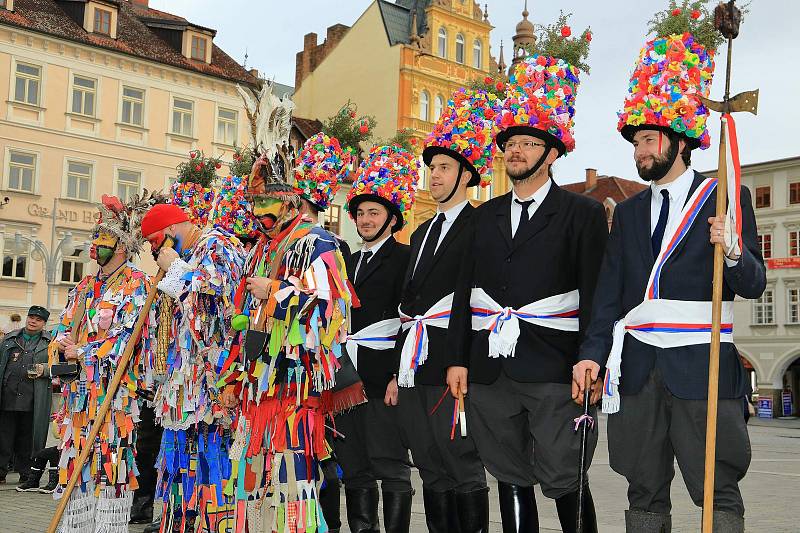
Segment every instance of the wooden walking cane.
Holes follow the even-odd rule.
[[[714,262],[712,296],[712,325],[710,349],[705,452],[704,494],[702,528],[702,533],[712,533],[715,474],[715,462],[719,374],[720,333],[721,325],[724,250],[722,244],[716,243],[714,249]],[[729,113],[739,111],[757,112],[758,90],[741,93],[730,99],[731,60],[733,39],[737,37],[741,20],[741,11],[734,5],[735,0],[717,5],[714,13],[716,29],[727,39],[727,57],[725,91],[722,103],[699,97],[704,105],[710,109],[722,113],[717,177],[716,218],[726,217],[727,201],[727,144],[724,116]]]
[[[577,502],[576,533],[582,533],[583,529],[583,521],[584,489],[586,473],[586,445],[588,436],[588,432],[593,424],[593,420],[589,414],[591,391],[592,382],[591,377],[591,370],[587,369],[585,373],[584,386],[583,411],[583,415],[576,420],[576,430],[581,427],[580,465],[579,478],[579,484]]]
[[[122,379],[126,373],[128,365],[157,292],[157,286],[165,274],[163,270],[159,269],[135,324],[131,337],[125,348],[109,386],[104,400],[95,418],[90,432],[86,439],[86,443],[77,459],[71,476],[47,530],[48,533],[55,533],[68,503],[72,492],[81,474],[83,466],[93,449],[95,440],[105,422],[107,416]]]

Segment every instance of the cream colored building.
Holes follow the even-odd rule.
[[[745,360],[745,365],[753,368],[752,381],[759,398],[772,398],[774,416],[782,414],[782,391],[792,394],[792,409],[796,416],[800,410],[800,156],[742,166],[742,184],[747,186],[752,196],[761,249],[767,268],[767,288],[759,300],[736,299],[735,306],[734,336],[736,345]]]
[[[80,255],[96,217],[95,205],[104,193],[125,197],[144,189],[165,189],[176,174],[175,168],[193,148],[229,160],[235,144],[246,144],[249,137],[237,84],[255,87],[259,81],[214,44],[215,31],[148,7],[147,0],[0,0],[0,150],[0,200],[8,198],[0,211],[0,248],[3,254],[0,275],[0,326],[9,313],[24,311],[32,304],[45,305],[48,300],[47,271],[51,274],[50,309],[57,313],[64,304],[67,291],[90,268]],[[152,260],[146,259],[143,266],[152,270]]]

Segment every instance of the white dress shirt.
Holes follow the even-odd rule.
[[[434,253],[438,250],[438,246],[442,243],[447,233],[454,222],[469,201],[466,200],[445,211],[438,211],[432,222],[428,227],[425,235],[419,249],[419,253],[415,259],[414,270],[416,270],[421,254],[424,249],[426,242],[432,226],[439,214],[443,212],[445,219],[442,224],[442,228]]]
[[[359,259],[354,271],[352,279],[356,280],[363,259],[366,252],[372,252],[372,255],[367,259],[366,263],[373,259],[378,252],[381,247],[392,235],[390,235],[381,240],[376,243],[369,243],[365,242],[362,247],[360,251]]]
[[[511,214],[511,234],[513,238],[519,226],[522,213],[522,205],[516,201],[520,202],[533,200],[533,203],[528,206],[528,220],[530,221],[538,208],[546,197],[550,190],[552,181],[549,178],[539,189],[530,196],[526,198],[521,198],[517,195],[516,191],[512,189]]]

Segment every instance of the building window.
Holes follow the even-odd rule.
[[[17,249],[14,236],[7,233],[4,240],[2,278],[22,279],[23,280],[27,279],[27,269],[29,250],[29,245],[24,239],[21,245],[21,249]]]
[[[237,121],[238,113],[234,110],[220,108],[218,111],[217,130],[217,141],[227,145],[234,145],[237,139],[238,126]]]
[[[144,91],[140,89],[129,87],[123,87],[121,123],[143,127]]]
[[[444,103],[443,99],[441,95],[437,95],[435,99],[434,116],[437,121],[442,114],[444,109]]]
[[[76,249],[71,255],[63,258],[61,268],[61,282],[72,284],[80,282],[83,277],[83,271],[84,263],[79,259],[82,252],[82,249]]]
[[[774,289],[769,288],[764,291],[761,297],[753,301],[752,307],[753,313],[752,319],[754,325],[774,324]]]
[[[172,133],[191,137],[193,130],[193,102],[191,101],[175,98],[173,103],[172,122]]]
[[[72,104],[72,112],[78,114],[89,116],[94,116],[95,112],[96,80],[76,75],[73,79]]]
[[[0,0],[0,8],[1,8],[5,9],[7,6],[7,0]]]
[[[441,27],[438,32],[438,43],[437,52],[439,57],[443,58],[447,58],[447,32],[445,28]]]
[[[482,68],[482,43],[480,39],[476,39],[473,44],[473,67],[477,69]]]
[[[324,228],[330,232],[337,235],[339,234],[340,230],[341,207],[336,205],[331,204],[324,214]]]
[[[772,257],[772,233],[765,233],[763,234],[758,234],[758,241],[762,255],[763,259],[768,259]]]
[[[205,38],[194,36],[192,36],[191,41],[191,58],[197,60],[206,61],[206,50],[207,42]]]
[[[789,183],[789,204],[800,204],[800,182]]]
[[[771,206],[771,186],[763,186],[761,187],[756,187],[755,192],[755,208],[765,208]]]
[[[139,193],[141,188],[141,174],[142,173],[128,170],[118,170],[117,179],[117,195],[121,201],[125,202],[134,195]]]
[[[34,193],[34,181],[36,170],[37,158],[35,154],[14,151],[10,151],[9,156],[8,179],[8,189],[18,191]]]
[[[800,230],[790,230],[788,233],[788,253],[789,257],[796,257],[800,256]]]
[[[465,43],[464,38],[460,33],[456,37],[456,45],[455,58],[456,62],[463,64],[464,63],[465,47]]]
[[[425,120],[425,121],[429,120],[429,94],[425,91],[420,92],[420,108],[419,113],[420,119]]]
[[[86,163],[78,162],[68,161],[67,166],[67,186],[66,197],[70,199],[89,201],[90,197],[92,173],[92,165]]]
[[[110,36],[111,34],[111,21],[112,15],[110,11],[105,10],[95,7],[94,16],[94,32]]]
[[[800,288],[789,288],[787,291],[787,302],[788,306],[787,313],[787,322],[791,324],[796,324],[800,323]]]
[[[14,100],[18,102],[34,105],[40,105],[41,74],[43,69],[39,66],[22,63],[16,63],[15,87]]]

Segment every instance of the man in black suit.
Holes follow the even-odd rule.
[[[510,115],[495,141],[502,151],[513,190],[480,206],[473,216],[474,235],[471,241],[468,283],[459,289],[471,295],[471,308],[454,310],[454,319],[465,312],[472,314],[475,331],[468,359],[449,368],[447,378],[453,394],[469,392],[468,424],[486,469],[498,480],[500,510],[504,532],[538,532],[538,516],[533,487],[539,483],[545,496],[555,499],[562,530],[569,533],[576,529],[580,439],[574,432],[575,421],[583,412],[572,400],[570,386],[579,343],[588,322],[597,275],[608,231],[603,206],[594,200],[559,188],[551,178],[551,165],[574,145],[567,140],[571,120],[554,134],[554,125],[545,121],[530,123],[514,114],[513,108],[504,107],[501,116]],[[584,532],[597,532],[594,505],[587,485],[583,513]],[[596,444],[596,433],[589,434],[589,461]],[[542,83],[550,73],[543,66],[531,60],[532,68],[542,67]],[[536,105],[532,94],[523,93],[531,106]],[[566,83],[555,74],[549,83]],[[528,66],[528,60],[519,63],[524,71]],[[542,108],[541,117],[549,112]]]
[[[368,402],[335,417],[336,431],[345,436],[333,440],[334,451],[343,472],[348,525],[352,532],[379,532],[377,479],[382,482],[384,529],[392,533],[409,533],[412,495],[408,449],[398,418],[397,403],[396,361],[394,342],[399,327],[398,308],[403,280],[409,259],[409,247],[396,241],[392,235],[403,227],[404,218],[397,205],[367,184],[361,190],[358,183],[353,186],[361,192],[348,198],[348,210],[364,243],[361,249],[347,257],[347,270],[353,283],[360,305],[352,310],[351,328],[352,339],[348,344],[348,353],[362,379]],[[369,332],[370,327],[383,330]]]
[[[624,138],[633,144],[633,155],[640,177],[651,183],[649,188],[616,206],[610,235],[598,282],[591,322],[573,372],[573,391],[577,399],[582,389],[582,376],[588,368],[595,379],[602,364],[606,366],[603,410],[609,413],[608,428],[610,467],[627,478],[629,507],[625,516],[627,532],[659,533],[671,531],[670,487],[676,458],[691,498],[698,507],[703,503],[704,461],[714,244],[724,244],[723,328],[720,348],[718,422],[714,503],[714,531],[733,533],[744,531],[744,506],[737,482],[745,476],[750,460],[749,440],[741,403],[749,384],[731,336],[734,295],[757,299],[766,287],[765,269],[757,241],[756,224],[748,189],[741,187],[741,240],[726,222],[727,217],[716,218],[716,182],[690,169],[692,149],[709,144],[708,135],[694,111],[695,94],[708,94],[708,86],[699,86],[687,98],[681,98],[675,111],[679,118],[665,123],[652,116],[642,124],[633,112],[641,99],[627,100],[618,126]],[[646,80],[661,79],[649,105],[670,94],[669,80],[686,79],[678,71],[690,64],[677,60],[676,65],[666,67],[664,76],[652,72],[648,62]],[[700,126],[688,136],[684,119]]]

